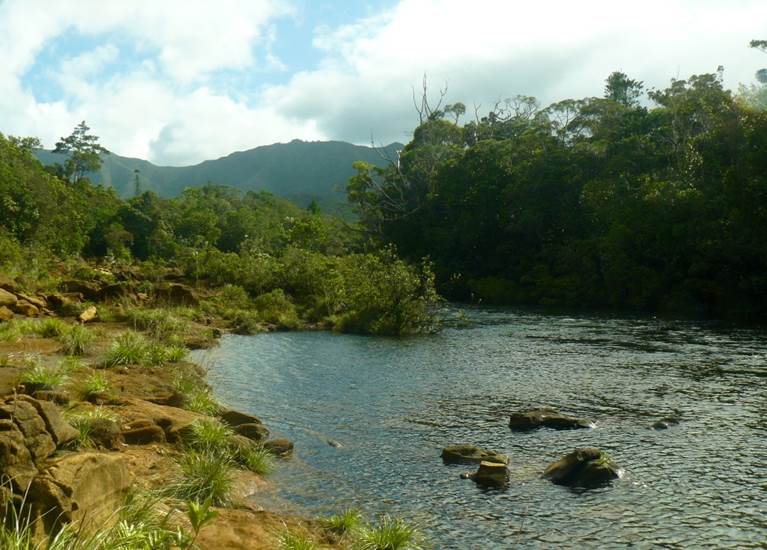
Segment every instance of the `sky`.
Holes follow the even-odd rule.
[[[672,79],[724,69],[725,85],[736,90],[739,83],[753,83],[755,71],[767,65],[767,55],[747,47],[750,39],[767,39],[767,0],[577,0],[215,0],[133,0],[129,2],[96,0],[0,0],[0,133],[39,137],[49,149],[83,119],[110,151],[164,165],[187,165],[262,145],[293,140],[341,140],[362,144],[407,141],[418,121],[412,100],[413,87],[419,90],[424,74],[434,98],[446,86],[448,102],[464,101],[470,114],[485,114],[497,101],[520,94],[536,96],[544,105],[562,99],[602,95],[605,77],[617,69],[653,88],[666,87]]]

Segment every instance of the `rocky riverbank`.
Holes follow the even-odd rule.
[[[269,439],[269,430],[257,417],[217,405],[205,381],[205,370],[184,360],[186,349],[212,346],[223,331],[232,329],[234,324],[213,312],[218,293],[193,288],[172,269],[155,273],[151,280],[132,270],[116,273],[101,270],[100,276],[87,280],[64,278],[48,288],[0,275],[0,472],[4,477],[5,512],[22,509],[33,517],[28,529],[39,539],[57,532],[69,523],[90,531],[115,522],[129,494],[152,494],[156,506],[169,516],[168,531],[179,529],[193,533],[186,505],[195,498],[168,490],[187,482],[189,457],[209,456],[214,442],[204,428],[218,430],[226,439],[215,448],[226,449],[226,491],[210,498],[216,515],[200,529],[195,542],[201,549],[270,549],[279,547],[279,539],[290,532],[333,548],[344,545],[318,522],[258,509],[251,496],[272,489],[264,476],[270,465],[291,455],[292,442]]]

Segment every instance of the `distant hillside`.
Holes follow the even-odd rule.
[[[234,153],[221,158],[186,167],[174,167],[158,166],[144,160],[114,155],[104,155],[102,168],[99,173],[90,175],[92,181],[114,187],[122,197],[131,197],[134,193],[134,170],[139,169],[141,190],[151,190],[164,197],[177,196],[184,188],[203,185],[209,181],[232,186],[243,190],[268,191],[288,199],[301,206],[305,206],[315,199],[326,211],[340,213],[348,212],[345,195],[346,180],[353,175],[352,163],[361,160],[378,165],[384,165],[387,158],[396,159],[396,151],[404,146],[396,142],[379,150],[338,141],[310,142],[295,140],[289,143],[269,145]],[[44,165],[64,162],[62,156],[48,151],[37,151],[36,156]]]

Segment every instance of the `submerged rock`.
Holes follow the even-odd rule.
[[[550,480],[555,484],[588,488],[603,485],[619,477],[619,469],[606,453],[597,448],[582,448],[574,451],[548,466],[544,472],[543,477]]]
[[[502,463],[483,461],[479,464],[478,471],[469,477],[476,483],[480,485],[494,487],[501,487],[507,484],[509,480],[509,474],[507,466]]]
[[[288,457],[293,453],[294,445],[292,441],[285,439],[274,439],[263,442],[263,447],[276,456],[282,458]]]
[[[509,427],[514,431],[528,431],[544,427],[561,430],[591,428],[593,423],[586,419],[569,416],[550,408],[539,408],[530,410],[514,412],[510,415]]]
[[[508,458],[506,455],[484,449],[468,444],[459,444],[446,447],[442,450],[441,457],[445,463],[480,463],[483,461],[504,464],[508,464]]]
[[[655,422],[652,426],[653,429],[658,430],[663,430],[667,429],[672,426],[679,424],[679,419],[672,417],[665,417]]]

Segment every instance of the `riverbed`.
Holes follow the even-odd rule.
[[[194,356],[211,368],[209,378],[218,397],[230,406],[259,415],[275,434],[295,441],[295,457],[281,463],[273,477],[278,488],[275,500],[306,514],[321,515],[356,506],[371,516],[381,513],[400,515],[419,523],[436,548],[467,549],[546,547],[756,547],[767,539],[767,332],[702,323],[662,321],[655,319],[555,315],[506,310],[468,309],[459,322],[435,335],[401,339],[354,336],[320,332],[273,333],[250,336],[225,335],[218,348]],[[573,449],[594,445],[608,452],[624,471],[622,478],[603,488],[577,492],[539,478],[545,466]],[[508,488],[488,490],[458,476],[472,467],[443,465],[439,455],[443,446],[468,442],[509,455],[511,478]],[[546,405],[595,421],[594,429],[513,433],[507,426],[510,411]],[[680,423],[665,430],[652,429],[653,422],[667,416],[679,417]]]

